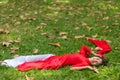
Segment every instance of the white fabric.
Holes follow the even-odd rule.
[[[20,56],[13,59],[7,59],[2,62],[1,65],[4,65],[10,67],[14,67],[14,68],[21,64],[23,64],[25,62],[33,62],[39,60],[44,60],[52,56],[55,56],[52,54],[44,54],[42,55],[34,55],[24,56]]]

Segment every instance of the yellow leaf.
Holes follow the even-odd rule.
[[[14,52],[20,48],[18,47],[12,47],[11,50],[10,54],[11,52],[11,54],[14,53],[16,53]]]
[[[17,39],[13,41],[17,43],[18,43],[22,41],[21,38],[17,38]]]
[[[42,33],[40,34],[42,35],[46,35],[48,33],[46,32]]]
[[[8,30],[0,29],[0,34],[7,34],[11,31]]]
[[[57,43],[50,43],[48,44],[52,45],[56,47],[60,47],[61,46],[59,42]]]
[[[84,35],[78,35],[80,36],[75,36],[75,40],[76,39],[84,38],[86,36]]]
[[[19,56],[18,54],[15,54],[14,57],[15,58]]]
[[[8,30],[4,30],[5,35],[6,34],[9,34],[11,32]]]
[[[60,32],[59,35],[66,35],[68,33],[66,32]]]
[[[67,36],[63,36],[60,38],[67,40],[68,40]]]
[[[80,28],[79,27],[75,27],[75,30],[79,30]]]
[[[35,48],[33,51],[33,53],[38,53],[38,49]]]
[[[102,19],[105,21],[109,20],[109,16],[105,17]]]
[[[98,37],[98,34],[96,34],[91,37],[94,38]]]

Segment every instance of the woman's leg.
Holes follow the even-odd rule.
[[[32,62],[40,60],[44,60],[52,56],[54,56],[54,54],[44,54],[40,55],[34,55],[26,56],[25,60],[26,58],[26,62]]]
[[[39,60],[44,60],[52,56],[55,56],[52,54],[43,54],[41,55],[34,55],[24,56],[20,56],[13,59],[7,59],[2,62],[1,65],[4,65],[10,67],[14,67],[14,68],[21,64],[23,64],[25,62],[33,62]]]

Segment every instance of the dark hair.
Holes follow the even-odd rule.
[[[102,64],[100,65],[108,66],[108,61],[105,59],[99,56],[95,56],[98,57],[102,60]]]

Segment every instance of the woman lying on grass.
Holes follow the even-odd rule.
[[[87,58],[87,54],[88,56],[91,52],[89,48],[85,46],[82,46],[80,50],[80,52],[78,52],[71,54],[65,54],[60,56],[56,56],[52,54],[36,55],[32,56],[34,55],[30,56],[20,56],[13,59],[5,60],[2,62],[2,65],[4,65],[12,67],[17,67],[18,69],[18,70],[22,71],[26,71],[34,68],[37,69],[59,69],[61,67],[69,65],[73,67],[69,68],[72,70],[78,70],[87,69],[87,68],[96,72],[97,73],[99,73],[98,69],[96,67],[92,67],[92,66],[101,65],[107,65],[107,64],[104,58],[100,57],[101,56],[96,56],[89,58]]]
[[[101,65],[107,65],[107,63],[105,59],[104,58],[104,53],[109,52],[111,49],[109,45],[108,45],[106,41],[102,40],[97,40],[89,39],[87,40],[93,43],[98,47],[99,47],[99,49],[96,56],[90,58],[86,57],[90,54],[91,54],[91,51],[87,46],[83,45],[80,50],[80,52],[76,52],[72,54],[66,54],[59,56],[54,55],[50,54],[45,55],[29,56],[22,56],[21,58],[21,56],[14,59],[8,60],[9,61],[4,61],[3,60],[2,65],[5,65],[11,64],[16,65],[12,67],[16,67],[21,71],[25,71],[33,69],[47,69],[45,70],[52,69],[60,69],[58,68],[65,66],[69,66],[67,65],[71,66],[70,70],[78,70],[87,69],[87,68],[96,72],[97,73],[99,73],[98,69],[92,66]]]

